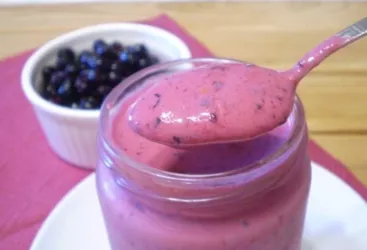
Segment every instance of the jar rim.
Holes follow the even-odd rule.
[[[120,98],[123,93],[128,94],[129,88],[141,79],[171,67],[178,66],[187,63],[211,63],[215,62],[234,63],[247,63],[238,60],[223,58],[207,58],[199,58],[181,59],[164,63],[158,64],[142,70],[125,79],[122,83],[112,90],[105,100],[102,106],[99,122],[99,136],[102,142],[104,148],[112,158],[118,162],[124,162],[131,167],[143,173],[152,175],[166,181],[193,184],[199,182],[202,184],[206,182],[215,182],[217,185],[221,183],[233,183],[233,178],[252,176],[256,176],[267,171],[273,161],[283,156],[291,148],[301,140],[303,132],[305,128],[305,115],[303,106],[301,101],[296,94],[292,112],[289,117],[294,119],[290,136],[276,151],[264,158],[252,163],[236,169],[219,173],[205,174],[188,174],[171,172],[158,169],[149,166],[133,159],[123,150],[117,146],[112,138],[111,131],[106,126],[110,125],[111,119],[110,114],[112,109],[120,105]],[[116,167],[112,164],[112,168]]]

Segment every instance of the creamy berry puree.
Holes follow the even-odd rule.
[[[288,79],[284,76],[273,70],[262,68],[248,63],[228,63],[212,64],[191,70],[184,71],[156,79],[154,86],[141,96],[131,110],[130,125],[136,132],[151,140],[175,145],[184,144],[203,144],[208,143],[241,140],[254,137],[262,134],[283,123],[287,118],[292,108],[295,84],[288,84]]]

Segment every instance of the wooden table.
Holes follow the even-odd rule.
[[[349,24],[367,15],[367,3],[294,3],[175,3],[128,4],[59,5],[38,7],[13,7],[0,9],[0,57],[8,56],[27,49],[35,47],[60,34],[83,26],[106,22],[141,19],[164,12],[172,16],[200,40],[219,56],[230,57],[284,70],[293,64],[309,49],[323,39]],[[367,185],[367,152],[364,148],[367,144],[367,38],[349,47],[333,56],[304,80],[298,91],[306,108],[308,123],[312,138],[348,166],[363,182]]]

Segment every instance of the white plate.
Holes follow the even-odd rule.
[[[312,181],[310,197],[306,219],[305,232],[302,244],[302,250],[367,250],[367,204],[362,197],[340,179],[328,171],[313,163],[312,170]],[[30,250],[110,250],[104,224],[97,197],[95,183],[95,175],[91,174],[68,193],[59,203],[46,220],[35,238]]]

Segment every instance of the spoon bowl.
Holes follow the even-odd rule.
[[[153,85],[143,93],[130,108],[129,125],[137,133],[154,141],[177,147],[186,147],[197,146],[205,144],[222,143],[241,141],[261,135],[265,131],[269,131],[285,122],[292,109],[295,94],[292,81],[288,79],[286,74],[282,74],[276,71],[241,62],[222,59],[215,59],[197,67],[193,66],[191,69],[173,73],[160,78],[156,78],[149,84]],[[144,113],[142,107],[148,107]],[[252,79],[260,79],[255,83]],[[243,100],[239,104],[238,100]]]

